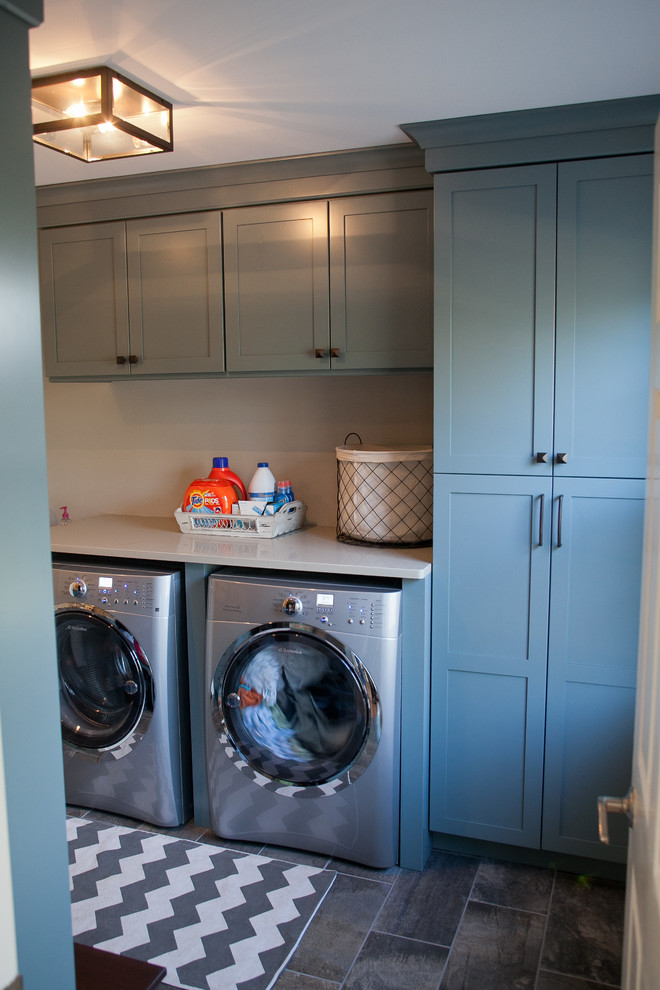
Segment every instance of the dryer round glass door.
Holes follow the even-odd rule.
[[[130,749],[132,742],[143,737],[153,713],[154,693],[153,677],[147,658],[135,638],[120,622],[94,606],[83,604],[61,605],[55,613],[60,695],[62,741],[78,751],[93,752],[96,760],[110,754],[117,758]]]
[[[358,778],[372,759],[380,739],[381,714],[378,696],[372,679],[361,661],[352,651],[329,634],[308,625],[295,623],[271,623],[253,629],[241,636],[226,650],[216,666],[211,687],[211,714],[216,733],[239,755],[235,764],[246,773],[255,772],[281,784],[313,787],[346,775],[347,784]]]

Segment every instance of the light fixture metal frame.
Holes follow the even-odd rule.
[[[32,78],[32,88],[69,82],[77,79],[99,76],[101,83],[101,112],[79,117],[66,117],[33,124],[33,140],[45,147],[89,164],[97,161],[131,157],[143,157],[145,152],[126,153],[89,159],[72,151],[38,140],[41,134],[92,127],[107,123],[126,134],[154,146],[153,153],[173,151],[173,104],[111,67],[102,65],[54,73]],[[113,77],[124,85],[159,104],[168,115],[169,140],[164,139],[131,123],[114,113]]]

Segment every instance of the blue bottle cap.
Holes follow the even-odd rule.
[[[213,457],[213,468],[228,468],[228,457]]]

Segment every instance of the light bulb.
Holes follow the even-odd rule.
[[[88,112],[87,108],[84,102],[79,102],[81,103],[73,104],[65,110],[66,115],[73,118],[78,117],[86,116]]]

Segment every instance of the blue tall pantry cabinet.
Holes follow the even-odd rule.
[[[435,173],[435,302],[434,545],[430,827],[440,845],[448,835],[594,859],[626,860],[627,831],[621,819],[610,821],[611,846],[598,842],[597,795],[626,793],[630,782],[641,564],[650,328],[652,155],[652,132],[660,101],[645,99],[537,112],[403,127],[426,149],[427,168]]]

